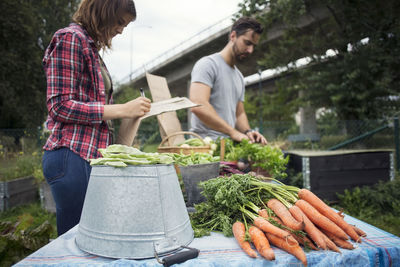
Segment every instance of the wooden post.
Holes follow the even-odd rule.
[[[220,144],[220,161],[224,161],[225,151],[225,140],[226,139],[222,138]]]

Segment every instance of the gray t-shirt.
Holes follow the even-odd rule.
[[[245,88],[243,76],[236,66],[232,67],[226,63],[220,53],[216,53],[202,58],[195,64],[191,74],[191,82],[197,82],[205,84],[211,88],[210,100],[209,101],[221,118],[225,120],[228,124],[234,128],[236,123],[236,108],[239,101],[243,102],[244,100]],[[198,133],[202,137],[208,136],[215,140],[218,136],[227,137],[225,134],[213,130],[204,125],[202,121],[194,114],[192,112],[191,121],[191,131]]]

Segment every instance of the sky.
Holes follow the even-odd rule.
[[[122,34],[113,38],[112,43],[112,50],[104,52],[102,56],[113,79],[114,84],[127,82],[130,72],[142,67],[146,63],[198,33],[203,30],[228,17],[238,11],[238,4],[242,1],[238,0],[135,0],[137,16],[136,20],[125,28]]]

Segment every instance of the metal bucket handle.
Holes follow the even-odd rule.
[[[174,264],[182,263],[188,260],[198,257],[200,250],[186,246],[181,246],[181,248],[185,248],[188,249],[188,250],[177,253],[170,256],[165,257],[162,259],[160,259],[155,249],[154,250],[154,254],[156,259],[159,263],[165,265],[163,266],[168,267]]]

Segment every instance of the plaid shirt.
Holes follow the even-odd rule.
[[[99,54],[93,40],[80,25],[73,23],[67,27],[57,31],[45,52],[43,64],[47,80],[47,107],[49,112],[46,123],[46,127],[51,133],[44,147],[45,150],[53,150],[65,146],[86,160],[101,157],[98,148],[104,148],[111,143],[111,136],[107,124],[102,118],[106,101],[106,92],[101,72]],[[111,92],[109,97],[109,103],[112,103]]]

